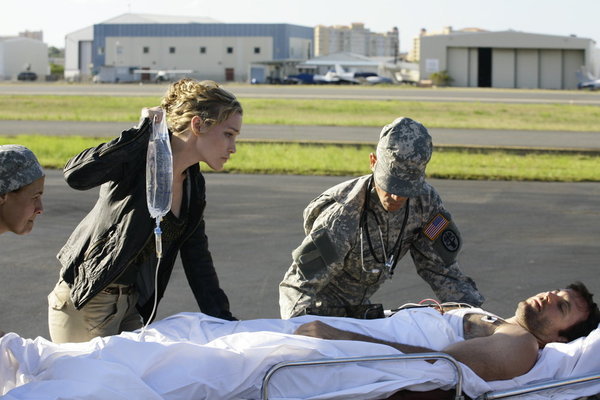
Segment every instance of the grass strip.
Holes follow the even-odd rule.
[[[427,175],[431,178],[475,180],[549,181],[564,182],[600,182],[600,156],[592,154],[559,154],[551,153],[537,154],[492,150],[458,150],[436,149],[427,168]],[[372,145],[355,145],[349,146],[314,144],[239,142],[238,151],[226,165],[225,172],[242,173],[347,176],[356,176],[369,173],[368,154],[374,150]],[[11,144],[18,143],[29,147],[38,157],[44,168],[62,168],[68,159],[82,150],[110,139],[93,138],[76,136],[58,137],[24,135],[22,136],[0,136],[0,144]],[[203,166],[203,170],[210,171],[207,166]]]
[[[385,101],[373,100],[275,99],[240,98],[245,109],[245,123],[250,124],[314,125],[333,126],[383,126],[400,116],[407,116],[420,121],[430,128],[577,131],[597,132],[600,125],[600,107],[570,104],[521,104],[454,102],[421,102],[391,100]],[[90,96],[15,95],[0,96],[0,120],[93,121],[137,121],[141,107],[158,105],[161,98],[152,96],[143,97]]]

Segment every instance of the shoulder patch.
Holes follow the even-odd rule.
[[[460,247],[460,240],[459,238],[453,230],[449,229],[445,231],[444,231],[442,235],[441,236],[441,241],[443,245],[446,249],[447,250],[451,252],[456,252]]]
[[[439,212],[425,227],[423,230],[424,235],[431,240],[435,240],[444,229],[449,225],[450,221],[441,214]]]

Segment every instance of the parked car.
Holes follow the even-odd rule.
[[[34,72],[28,71],[24,71],[20,73],[19,73],[17,77],[18,80],[23,81],[33,81],[37,80],[38,77],[36,73]]]

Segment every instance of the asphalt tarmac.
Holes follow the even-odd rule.
[[[505,316],[512,316],[517,300],[547,289],[559,288],[574,280],[582,280],[595,292],[600,293],[598,271],[600,228],[600,183],[552,183],[430,180],[440,193],[462,232],[464,245],[460,258],[462,270],[474,279],[487,299],[486,308]],[[291,261],[290,252],[302,241],[302,210],[309,201],[325,189],[347,178],[337,177],[243,175],[207,173],[207,205],[205,216],[210,247],[222,286],[228,295],[233,313],[241,319],[278,318],[278,285]],[[19,332],[23,337],[48,336],[46,297],[57,280],[59,267],[55,256],[73,229],[95,202],[98,190],[78,192],[67,187],[59,171],[48,171],[44,198],[45,212],[38,219],[31,235],[19,236],[9,233],[0,235],[0,246],[3,256],[0,260],[1,281],[0,330]],[[431,290],[416,274],[409,255],[398,264],[395,276],[373,298],[388,308],[434,296]],[[159,307],[158,319],[177,312],[198,310],[180,263],[175,268],[166,295]]]

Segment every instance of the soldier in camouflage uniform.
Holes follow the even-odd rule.
[[[387,279],[391,278],[397,262],[409,251],[419,274],[431,287],[441,302],[464,302],[478,307],[484,300],[473,280],[462,273],[456,260],[462,244],[460,233],[436,190],[425,181],[425,168],[431,156],[432,144],[430,135],[423,125],[408,118],[399,118],[382,129],[376,153],[370,153],[370,163],[373,174],[346,181],[327,190],[311,202],[304,211],[304,228],[307,235],[299,247],[292,252],[293,262],[280,285],[280,309],[282,319],[307,314],[361,317],[365,318],[381,316],[381,310],[370,306],[370,298]]]
[[[35,218],[43,212],[42,197],[44,182],[44,172],[33,152],[24,146],[16,145],[0,145],[0,234],[8,231],[18,234],[27,234],[32,230]]]

